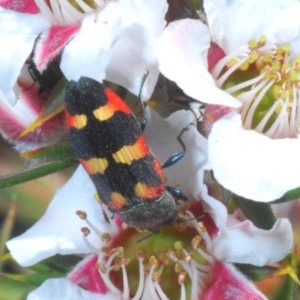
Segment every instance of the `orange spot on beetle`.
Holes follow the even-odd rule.
[[[115,192],[112,192],[111,195],[111,200],[108,204],[109,209],[113,210],[111,211],[117,210],[115,211],[120,211],[124,206],[126,203],[127,202],[125,197],[119,193]]]
[[[165,186],[166,185],[162,184],[156,187],[151,186],[138,182],[135,186],[135,192],[137,196],[143,199],[155,200],[163,194],[165,190]]]
[[[66,122],[67,128],[72,128],[80,129],[84,128],[87,124],[87,117],[85,114],[81,114],[71,115],[67,110],[66,112]]]
[[[105,88],[104,90],[107,97],[108,101],[105,105],[99,107],[93,111],[94,117],[100,121],[105,121],[111,118],[116,113],[114,112],[120,111],[126,114],[131,114],[131,110],[129,108],[121,98],[111,90],[109,88]]]

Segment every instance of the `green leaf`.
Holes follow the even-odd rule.
[[[272,202],[273,203],[279,203],[295,200],[299,198],[300,198],[300,187],[293,189],[289,191],[280,198]]]
[[[0,274],[0,294],[1,300],[25,300],[27,295],[33,287],[30,285],[25,283],[17,282]]]
[[[299,286],[290,276],[286,276],[283,283],[272,298],[274,300],[299,300],[300,290]]]
[[[235,264],[236,267],[243,273],[252,280],[255,281],[261,280],[271,276],[277,269],[277,268],[269,266],[265,266],[261,267],[247,264]]]
[[[276,220],[271,207],[270,204],[266,203],[257,202],[250,200],[244,198],[236,195],[233,195],[233,199],[236,203],[242,210],[248,219],[252,221],[259,228],[268,230],[272,228]]]
[[[76,264],[82,260],[82,256],[70,255],[56,255],[54,256],[49,258],[31,267],[31,271],[32,270],[36,272],[45,272],[50,270],[52,271],[56,270],[55,271],[61,274],[61,276],[65,276]]]
[[[37,273],[25,274],[16,274],[2,273],[3,276],[17,282],[24,283],[31,285],[37,286],[41,285],[44,281],[50,278],[58,278],[62,276],[62,274],[58,272],[52,271],[42,273],[42,272]]]

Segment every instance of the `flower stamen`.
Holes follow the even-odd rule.
[[[240,47],[238,50],[223,58],[217,63],[212,72],[218,86],[228,93],[232,94],[242,102],[241,115],[246,129],[253,129],[268,136],[273,138],[294,137],[298,134],[300,119],[299,109],[300,101],[299,91],[300,81],[300,68],[299,66],[300,58],[292,59],[290,55],[290,45],[285,45],[278,47],[272,44],[268,43],[266,37],[262,36],[258,41],[250,41],[247,47]]]

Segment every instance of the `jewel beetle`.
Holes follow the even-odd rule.
[[[166,179],[163,168],[172,164],[182,158],[184,151],[173,155],[163,166],[151,152],[147,144],[139,123],[132,111],[122,99],[114,92],[97,81],[86,77],[82,77],[77,81],[70,81],[67,86],[65,99],[66,105],[66,123],[69,133],[71,147],[82,165],[91,177],[101,201],[106,204],[110,211],[119,215],[123,222],[132,227],[139,229],[145,229],[154,232],[165,226],[174,222],[177,217],[177,205],[172,193],[185,197],[178,190],[166,187]]]

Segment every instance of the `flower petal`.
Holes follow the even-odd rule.
[[[77,265],[68,276],[68,279],[72,282],[78,285],[84,289],[95,293],[102,294],[106,294],[108,291],[106,286],[103,280],[100,275],[99,269],[97,265],[98,259],[98,255],[89,255],[80,262]]]
[[[17,0],[1,0],[0,3],[0,7],[2,7],[17,12],[29,14],[35,14],[39,13],[39,9],[34,0],[21,0],[23,1]]]
[[[277,24],[273,29],[276,29],[276,35],[278,36],[280,31],[282,36],[286,34],[289,38],[294,35],[296,30],[299,31],[299,27],[293,27],[296,21],[299,25],[299,18],[283,23],[277,23],[276,18],[282,15],[287,10],[300,4],[297,0],[286,0],[288,1],[272,0],[263,1],[256,0],[252,1],[238,0],[232,1],[219,0],[215,1],[204,1],[204,7],[206,14],[208,23],[213,41],[220,45],[227,53],[229,53],[236,50],[239,46],[247,44],[250,39],[257,39],[262,35],[272,33],[272,27]],[[276,42],[274,39],[272,42]]]
[[[159,74],[156,57],[156,41],[165,24],[164,16],[167,8],[167,4],[165,0],[142,1],[138,0],[109,2],[105,8],[96,15],[87,15],[83,21],[81,29],[74,39],[66,47],[62,59],[61,67],[64,73],[67,78],[77,80],[82,76],[86,76],[101,81],[105,78],[115,83],[125,87],[134,94],[138,95],[140,90],[142,78],[146,71],[149,72],[142,90],[142,98],[149,98],[154,88]]]
[[[120,298],[110,293],[100,295],[83,289],[77,285],[73,283],[67,279],[48,279],[38,288],[30,293],[27,298],[27,300],[51,300],[56,299],[73,300],[77,299],[84,300],[117,300]]]
[[[0,97],[6,96],[10,103],[15,104],[17,97],[16,95],[18,92],[16,85],[17,79],[21,72],[22,67],[32,50],[35,40],[39,33],[49,27],[49,23],[41,14],[24,14],[0,8],[0,28],[2,28],[0,32],[0,44],[2,45],[1,50],[0,63],[1,67],[0,72]]]
[[[228,215],[226,208],[221,202],[208,195],[206,186],[203,186],[201,197],[203,201],[204,211],[210,214],[219,231],[212,232],[211,228],[207,228],[212,238],[212,251],[215,258],[221,261],[226,262],[249,264],[260,266],[280,261],[292,251],[294,243],[293,240],[293,233],[291,225],[288,219],[277,219],[272,229],[268,230],[263,230],[256,227],[250,220],[241,221],[233,215]]]
[[[33,87],[29,90],[22,90],[19,95],[20,97],[17,103],[12,107],[4,97],[0,103],[0,134],[11,143],[15,145],[15,149],[20,152],[23,152],[32,150],[52,144],[56,143],[65,137],[64,126],[64,115],[58,115],[50,119],[42,124],[34,130],[20,138],[20,134],[35,121],[36,121],[43,108],[45,103],[45,99],[41,99],[38,94],[38,88]]]
[[[81,228],[87,225],[76,214],[76,210],[82,210],[86,212],[90,221],[100,230],[106,232],[110,232],[108,227],[104,219],[101,207],[95,199],[96,191],[92,182],[82,167],[79,167],[67,184],[58,191],[41,219],[22,235],[7,242],[7,246],[13,256],[21,266],[29,266],[41,260],[56,254],[75,254],[90,253],[91,251],[85,243],[82,237]],[[101,245],[101,237],[92,232],[88,237],[89,242],[93,245]]]
[[[238,222],[235,218],[234,225],[230,223],[230,217],[227,226],[221,230],[220,235],[215,239],[213,241],[214,254],[217,259],[222,261],[238,263],[245,263],[258,266],[262,266],[280,261],[292,252],[294,244],[293,241],[293,233],[291,223],[286,219],[278,219],[271,230],[263,230],[254,226],[252,222],[248,221]]]
[[[187,131],[183,133],[182,138],[183,143],[185,144],[186,150],[184,157],[173,165],[165,169],[165,171],[168,181],[168,185],[173,186],[177,186],[191,199],[199,199],[199,195],[203,185],[204,170],[209,168],[207,158],[207,141],[202,135],[198,133],[195,123],[194,116],[192,113],[184,110],[174,113],[166,119],[163,119],[152,110],[148,110],[147,118],[148,124],[145,130],[145,134],[150,147],[152,151],[162,164],[171,156],[183,150],[177,138],[181,131],[188,125],[192,123],[193,125],[187,127]]]
[[[84,19],[80,29],[76,35],[65,48],[62,56],[61,65],[61,69],[68,80],[73,80],[77,81],[80,77],[84,76],[92,78],[98,81],[102,82],[105,77],[105,71],[110,59],[110,49],[117,38],[120,25],[120,16],[115,14],[106,16],[106,19],[101,13],[97,19],[96,14],[89,14]]]
[[[158,38],[166,24],[165,17],[167,9],[167,1],[163,0],[154,0],[148,1],[134,0],[125,2],[122,13],[122,30],[119,35],[118,39],[114,45],[112,51],[111,61],[107,68],[106,79],[125,87],[134,94],[138,95],[140,91],[142,78],[148,72],[147,77],[141,91],[141,99],[149,99],[152,93],[157,81],[159,73],[157,58],[157,44]]]
[[[267,299],[249,280],[232,266],[228,264],[224,264],[220,262],[215,262],[214,266],[211,273],[211,278],[210,283],[206,291],[201,299],[206,300],[222,300],[243,299],[260,300]]]
[[[185,93],[193,98],[206,103],[223,105],[237,107],[241,105],[239,101],[230,95],[216,88],[214,80],[208,71],[208,52],[210,45],[210,35],[208,27],[197,20],[186,19],[170,23],[164,31],[159,41],[158,48],[158,58],[160,71],[169,79],[175,81],[180,88],[182,88]]]
[[[49,62],[51,62],[62,50],[62,49],[71,38],[76,34],[79,29],[79,25],[78,24],[70,26],[53,26],[43,33],[40,37],[36,45],[34,59],[35,64],[37,68],[42,73],[46,68]]]
[[[300,167],[300,160],[298,159],[300,151],[300,138],[271,139],[252,130],[244,130],[240,116],[234,112],[217,121],[214,125],[208,140],[209,146],[209,159],[213,169],[215,178],[226,188],[235,193],[243,197],[256,201],[268,202],[279,198],[285,193],[290,190],[300,186],[300,180],[298,174]]]

